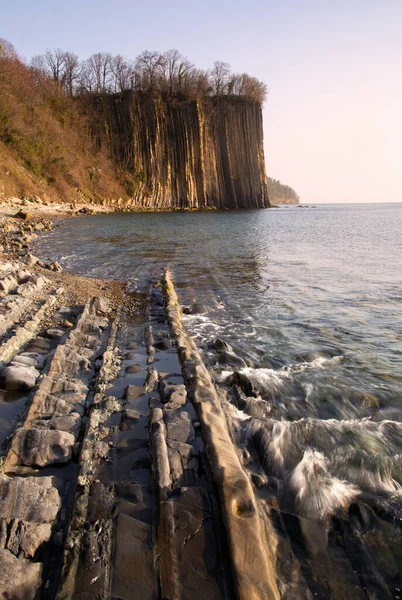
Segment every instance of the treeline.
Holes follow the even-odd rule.
[[[268,178],[268,194],[271,200],[275,201],[281,199],[292,200],[296,203],[300,202],[299,201],[299,197],[293,188],[287,185],[282,184],[279,180]]]
[[[120,55],[113,56],[109,53],[97,52],[82,62],[75,53],[57,49],[47,51],[42,55],[38,55],[32,58],[30,66],[38,77],[47,76],[58,82],[67,94],[74,95],[88,93],[115,93],[127,90],[148,91],[157,90],[164,94],[184,96],[189,98],[209,96],[236,95],[248,97],[262,104],[267,96],[267,85],[245,73],[238,74],[232,72],[229,64],[219,61],[214,62],[213,67],[208,70],[199,69],[186,58],[182,56],[178,50],[169,50],[162,53],[158,51],[144,51],[133,60],[129,60]]]

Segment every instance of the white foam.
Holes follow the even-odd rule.
[[[325,520],[335,513],[340,509],[347,509],[360,493],[359,487],[331,476],[328,469],[328,461],[322,453],[312,449],[308,449],[304,453],[303,458],[293,471],[290,478],[290,486],[295,494],[296,506],[302,516],[313,519]]]

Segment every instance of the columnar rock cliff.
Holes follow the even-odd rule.
[[[232,97],[197,100],[164,99],[157,93],[126,92],[121,94],[92,98],[89,110],[97,115],[96,135],[101,146],[108,145],[114,160],[125,173],[127,190],[135,207],[164,209],[197,208],[263,208],[269,206],[264,159],[261,105],[244,97]]]

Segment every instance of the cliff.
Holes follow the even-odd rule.
[[[37,196],[50,201],[84,202],[114,207],[151,209],[260,208],[269,206],[263,149],[262,116],[260,103],[245,96],[208,96],[201,100],[194,97],[167,95],[159,91],[128,91],[117,94],[107,93],[70,96],[54,81],[45,75],[33,72],[17,58],[0,56],[0,200],[14,196],[30,198]]]
[[[164,99],[159,93],[129,92],[113,95],[86,96],[87,111],[91,116],[93,132],[99,148],[107,147],[112,158],[123,172],[126,190],[130,197],[128,204],[136,208],[159,209],[199,209],[211,207],[222,209],[263,208],[269,206],[266,182],[261,107],[259,103],[243,97],[226,97],[188,100]]]

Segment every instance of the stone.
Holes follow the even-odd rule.
[[[126,373],[129,374],[134,374],[143,371],[143,367],[137,364],[133,364],[135,365],[131,365],[126,368]]]
[[[81,417],[84,413],[85,409],[85,396],[83,399],[82,395],[73,393],[65,394],[62,399],[40,389],[38,389],[35,395],[28,414],[28,420],[32,421],[40,418],[45,419],[49,419],[52,417],[59,417],[69,415],[73,413],[78,413]]]
[[[61,329],[55,328],[51,328],[47,330],[46,331],[46,335],[51,339],[58,339],[64,336],[66,332]]]
[[[167,431],[167,437],[168,441],[175,441],[184,443],[191,442],[195,438],[195,434],[189,414],[186,412],[173,412],[165,416],[165,420]]]
[[[138,411],[135,409],[129,409],[129,408],[124,411],[124,415],[126,419],[132,420],[137,422],[138,421],[142,418],[143,415]]]
[[[52,524],[56,517],[60,506],[60,499],[58,491],[53,485],[51,476],[39,480],[32,477],[23,478],[19,477],[10,478],[4,475],[0,475],[0,491],[1,505],[0,528],[0,548],[7,549],[19,557],[29,558],[34,556],[43,543],[50,541]]]
[[[39,275],[33,275],[30,279],[30,281],[34,284],[38,290],[44,289],[43,288],[46,284],[48,280],[44,277]]]
[[[0,280],[0,290],[7,292],[8,292],[16,287],[17,287],[18,283],[16,279],[13,275],[10,274]]]
[[[92,307],[96,314],[107,315],[111,312],[111,308],[108,301],[105,297],[96,297],[93,302]]]
[[[64,319],[59,323],[60,327],[67,328],[65,329],[73,327],[73,323],[71,321]]]
[[[203,304],[199,303],[193,303],[190,309],[190,313],[188,314],[197,315],[201,315],[206,313],[207,311],[206,307]]]
[[[48,269],[55,272],[62,272],[63,270],[63,269],[60,264],[56,261],[55,261],[46,266]]]
[[[248,397],[259,397],[259,392],[255,388],[251,380],[246,375],[236,371],[226,380],[226,383],[231,386],[237,385],[244,393]]]
[[[6,473],[15,466],[20,465],[35,467],[43,467],[52,464],[57,464],[69,462],[71,458],[73,446],[75,442],[75,437],[70,433],[62,431],[49,430],[33,428],[21,428],[15,434],[12,440],[11,447],[6,459],[4,469]]]
[[[54,521],[57,515],[60,505],[60,499],[58,491],[53,485],[53,477],[43,477],[39,478],[29,477],[25,478],[19,477],[9,477],[1,473],[0,475],[1,519],[9,519],[13,518],[36,523],[50,523]]]
[[[0,550],[0,597],[9,600],[34,600],[41,582],[42,567],[42,563],[34,563],[22,558],[18,559],[8,550]]]
[[[3,368],[0,377],[0,386],[7,391],[29,391],[36,385],[36,381],[40,374],[38,370],[33,367],[21,364],[13,364]]]
[[[163,400],[165,403],[165,409],[170,410],[176,410],[180,408],[186,404],[187,400],[187,393],[185,385],[181,384],[177,385],[170,385],[166,386],[163,392]]]
[[[34,216],[30,213],[21,209],[21,210],[17,212],[14,216],[15,218],[19,218],[27,221],[32,219],[33,217]]]
[[[247,366],[244,360],[236,355],[234,352],[224,351],[219,354],[218,360],[219,364],[221,364],[235,368],[243,368],[247,367]]]
[[[13,363],[17,358],[20,363],[21,359],[26,364],[31,364],[38,369],[42,369],[46,361],[46,357],[42,354],[34,352],[23,352],[15,357],[14,356]]]
[[[218,338],[219,339],[216,339],[213,345],[215,351],[219,353],[224,351],[229,352],[233,351],[233,348],[226,342],[225,341]]]

